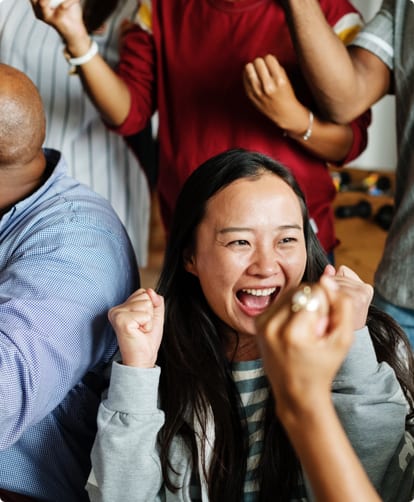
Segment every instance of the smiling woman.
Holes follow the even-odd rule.
[[[276,301],[281,292],[298,285],[303,276],[306,264],[306,248],[303,224],[303,215],[298,197],[286,181],[270,171],[263,169],[254,176],[239,179],[224,187],[208,201],[203,219],[198,226],[194,245],[187,257],[185,269],[197,277],[207,302],[216,315],[223,321],[226,328],[229,347],[234,354],[233,360],[258,358],[257,343],[253,336],[256,332],[254,318],[268,307],[271,302]],[[238,353],[241,342],[244,348],[242,356]],[[237,333],[237,340],[231,333]],[[246,352],[247,345],[251,349]]]
[[[89,479],[88,490],[91,501],[115,500],[226,501],[233,502],[276,499],[280,501],[306,500],[307,494],[299,463],[280,422],[274,414],[274,403],[258,352],[255,318],[271,305],[277,304],[303,281],[314,283],[323,275],[328,275],[352,298],[356,341],[333,385],[336,406],[353,445],[374,484],[378,486],[400,439],[408,405],[397,379],[402,381],[410,400],[411,381],[405,363],[397,364],[396,347],[406,342],[397,327],[370,308],[372,287],[364,283],[350,269],[331,267],[311,227],[303,195],[289,170],[263,154],[238,149],[225,152],[204,163],[189,176],[178,199],[157,292],[151,289],[139,289],[123,304],[111,309],[109,316],[118,338],[122,362],[114,362],[108,396],[100,406],[99,431],[92,454],[93,471]],[[379,365],[369,333],[375,341],[375,349],[381,360],[391,362],[396,372],[386,363]],[[380,438],[361,445],[361,438]]]

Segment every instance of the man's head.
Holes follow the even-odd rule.
[[[24,165],[29,163],[38,156],[43,144],[45,136],[45,118],[42,101],[37,89],[31,81],[25,74],[14,68],[4,64],[0,64],[0,168],[18,165]]]

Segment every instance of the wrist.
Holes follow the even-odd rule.
[[[299,399],[291,399],[286,397],[283,399],[276,399],[276,413],[283,425],[288,429],[293,429],[297,426],[299,427],[303,426],[304,421],[309,422],[323,421],[323,416],[331,411],[334,411],[334,408],[329,390],[325,391],[321,391],[314,394],[303,394]]]
[[[74,56],[68,51],[67,47],[63,49],[64,55],[68,62],[71,67],[69,71],[69,74],[77,73],[77,67],[81,66],[87,63],[93,59],[97,55],[99,51],[98,46],[95,40],[89,39],[89,47],[78,56]]]
[[[156,364],[156,360],[152,357],[148,357],[144,354],[142,354],[138,351],[127,351],[120,349],[122,365],[144,369],[154,368]]]
[[[299,120],[298,122],[305,124],[299,128],[293,129],[284,129],[284,135],[288,136],[294,139],[301,139],[307,142],[311,137],[313,132],[314,116],[312,111],[306,108],[305,110],[304,120]]]
[[[87,32],[83,34],[75,37],[71,41],[65,40],[66,43],[64,52],[67,54],[67,58],[77,58],[83,56],[90,49],[92,42],[91,38]]]

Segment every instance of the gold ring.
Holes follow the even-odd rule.
[[[320,299],[312,293],[312,288],[306,284],[302,289],[297,291],[292,297],[291,311],[295,313],[301,310],[305,310],[309,312],[313,312],[319,309],[321,305]]]

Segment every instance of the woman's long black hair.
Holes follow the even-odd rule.
[[[233,149],[211,158],[194,171],[187,180],[179,196],[167,245],[164,263],[157,289],[165,298],[166,307],[164,333],[159,353],[158,363],[161,367],[160,393],[161,405],[165,413],[165,423],[159,435],[159,443],[164,481],[170,490],[178,489],[171,481],[171,471],[175,467],[169,464],[168,455],[174,436],[181,436],[192,453],[193,467],[197,471],[199,453],[196,446],[193,423],[198,420],[205,435],[207,418],[210,409],[214,418],[215,440],[211,462],[205,474],[208,480],[210,501],[238,502],[243,499],[243,488],[246,470],[247,445],[245,432],[241,424],[239,406],[240,399],[232,379],[230,364],[225,355],[225,342],[219,320],[207,304],[197,278],[185,270],[184,261],[194,248],[195,231],[204,216],[207,203],[215,194],[237,180],[243,178],[256,179],[267,172],[273,173],[287,183],[297,196],[302,210],[307,259],[303,281],[314,282],[318,280],[328,262],[310,224],[304,196],[292,174],[282,165],[265,155],[240,149]],[[288,501],[297,484],[300,470],[296,456],[282,427],[275,415],[273,399],[270,397],[266,412],[263,450],[260,465],[260,500],[267,500],[276,494],[279,501]],[[394,368],[411,406],[414,393],[412,377],[414,366],[408,340],[390,317],[371,306],[367,321],[379,361],[386,361]],[[398,356],[400,344],[407,348],[407,360],[401,362]]]

